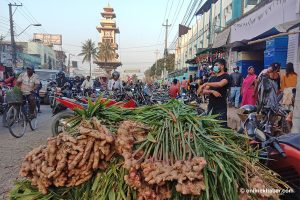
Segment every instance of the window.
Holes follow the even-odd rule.
[[[246,0],[245,6],[250,5],[256,5],[258,2],[258,0]]]
[[[44,64],[48,63],[47,62],[47,57],[45,53],[44,55]]]

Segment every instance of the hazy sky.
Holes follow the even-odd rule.
[[[63,49],[68,53],[76,55],[80,52],[80,46],[82,42],[90,38],[98,44],[99,36],[96,26],[100,24],[101,14],[102,8],[109,3],[115,9],[117,26],[120,28],[120,33],[117,37],[119,45],[119,55],[124,68],[139,68],[143,71],[152,65],[155,61],[156,56],[154,52],[158,48],[161,57],[163,53],[164,31],[162,28],[163,19],[169,18],[169,23],[173,22],[175,26],[171,28],[169,39],[170,44],[178,30],[178,25],[182,20],[188,6],[191,0],[95,0],[0,0],[0,34],[7,35],[6,40],[10,40],[10,35],[8,34],[9,26],[8,3],[21,3],[24,5],[16,10],[14,16],[14,20],[16,24],[16,35],[32,23],[41,23],[43,27],[31,27],[16,39],[18,41],[28,41],[32,38],[33,33],[39,33],[43,32],[57,34],[62,34],[63,40]],[[81,61],[81,58],[72,56],[71,60]],[[87,63],[82,66],[87,66]]]

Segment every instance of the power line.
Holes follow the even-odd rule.
[[[21,9],[20,8],[20,12],[17,13],[21,14],[24,18],[26,18],[27,21],[32,24],[39,24],[39,21],[34,17],[26,6],[27,5],[23,5]],[[44,27],[45,26],[39,26],[38,29],[42,32],[47,33],[47,32]],[[16,0],[20,3],[22,3],[18,0]]]
[[[166,18],[167,12],[169,1],[169,0],[167,2],[167,3],[165,11],[165,16],[164,14],[163,22],[164,22]],[[157,42],[155,43],[159,43],[159,42],[163,29],[163,27],[161,27],[159,35],[157,39]]]
[[[185,0],[182,0],[181,6],[180,4],[180,0],[176,9],[177,13],[178,14],[175,13],[174,17],[171,24],[172,24],[171,28],[170,29],[170,33],[171,33],[174,27],[179,15],[183,5],[184,1]],[[178,11],[177,11],[179,4],[180,6],[180,7]]]
[[[168,20],[171,13],[174,1],[175,0],[172,0],[171,6],[169,10],[168,16],[167,17]]]
[[[196,5],[197,2],[195,1],[193,2],[193,6],[188,9],[187,10],[186,14],[184,18],[182,22],[182,24],[186,26],[190,26],[190,25],[196,14],[196,13],[200,8],[203,2],[203,0],[201,0],[198,4],[197,8]],[[175,36],[172,43],[171,44],[169,48],[171,49],[175,49],[177,37],[175,34]],[[187,15],[187,13],[188,13],[190,14]]]

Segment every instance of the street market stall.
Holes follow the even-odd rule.
[[[236,135],[232,130],[221,128],[220,123],[214,116],[200,116],[191,108],[175,100],[159,105],[147,106],[131,110],[113,106],[105,107],[106,102],[98,100],[94,103],[90,101],[87,110],[78,110],[77,115],[67,120],[65,132],[55,137],[48,139],[47,144],[34,149],[25,156],[19,174],[27,179],[16,182],[15,188],[10,192],[10,199],[82,199],[230,199],[250,199],[250,197],[278,199],[278,194],[270,193],[262,193],[248,194],[242,191],[249,188],[270,189],[280,189],[289,187],[283,182],[273,172],[262,166],[258,161],[258,152],[248,146],[248,138],[242,135]]]

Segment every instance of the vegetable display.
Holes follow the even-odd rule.
[[[23,162],[20,171],[21,176],[26,177],[32,181],[32,185],[37,186],[40,192],[44,194],[48,193],[48,187],[52,185],[59,187],[65,186],[69,187],[73,186],[77,186],[88,180],[92,177],[94,171],[100,169],[105,170],[107,165],[106,162],[110,160],[113,154],[112,147],[112,142],[115,140],[113,136],[106,127],[100,124],[99,120],[93,118],[92,123],[82,123],[78,128],[80,134],[78,137],[74,137],[66,133],[63,133],[58,136],[48,139],[47,146],[41,146],[28,153]]]
[[[21,199],[26,194],[34,194],[35,199],[80,199],[122,199],[126,200],[133,199],[143,200],[184,199],[242,200],[266,197],[277,200],[278,194],[254,194],[240,193],[241,188],[275,189],[288,188],[286,184],[279,179],[276,174],[259,163],[259,153],[248,146],[248,138],[242,135],[238,135],[229,129],[222,128],[219,121],[213,116],[200,116],[191,108],[174,100],[166,104],[147,106],[132,110],[126,110],[112,106],[108,108],[98,101],[94,104],[90,103],[88,108],[73,119],[81,123],[73,123],[71,118],[70,123],[75,125],[69,131],[48,140],[47,146],[35,149],[26,156],[21,168],[21,174],[29,179],[32,185],[37,185],[40,192],[25,181],[17,183],[15,188],[11,191],[10,199]]]

